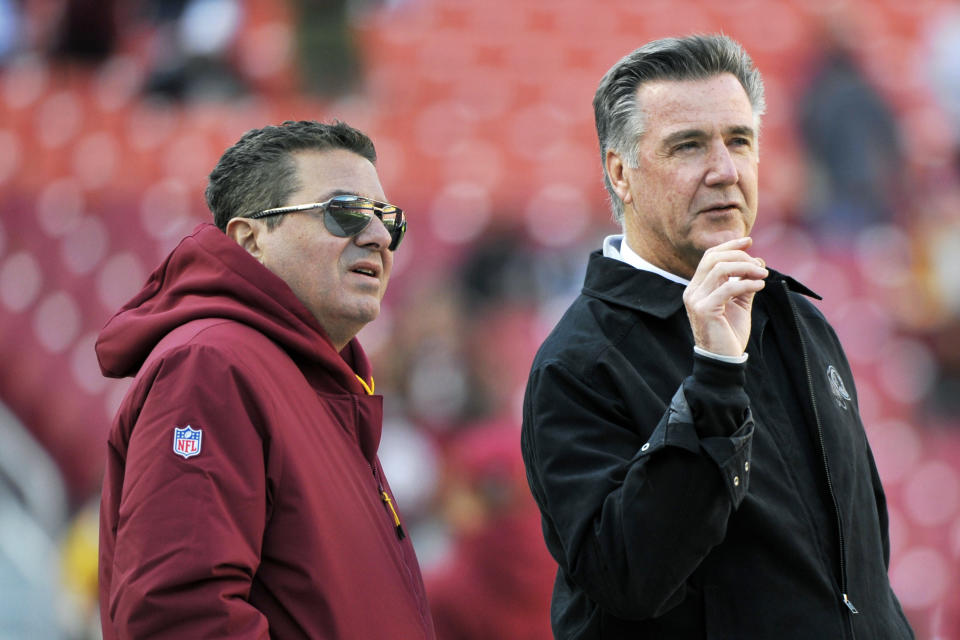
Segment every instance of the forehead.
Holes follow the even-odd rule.
[[[344,149],[331,149],[327,150],[309,150],[294,152],[292,156],[297,176],[297,187],[291,196],[289,205],[320,199],[325,199],[335,192],[345,192],[380,200],[384,199],[383,190],[375,167],[369,160],[351,151]]]
[[[734,75],[725,73],[704,79],[692,80],[657,80],[642,84],[637,90],[637,107],[642,110],[645,132],[667,135],[673,131],[686,128],[697,129],[708,129],[746,126],[751,128],[755,126],[753,110],[746,92]]]

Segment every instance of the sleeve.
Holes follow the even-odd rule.
[[[263,440],[255,425],[261,424],[252,389],[236,366],[229,364],[223,354],[209,347],[189,347],[165,356],[146,396],[129,439],[118,519],[108,611],[118,638],[269,638],[267,619],[247,601],[257,567],[266,518],[266,480]],[[174,452],[174,429],[188,426],[202,432],[198,454],[186,458]]]
[[[683,600],[685,582],[714,546],[724,538],[728,519],[747,491],[750,448],[754,426],[743,387],[745,366],[695,356],[693,374],[684,381],[667,407],[641,380],[631,381],[638,386],[614,399],[608,390],[614,385],[599,382],[599,374],[592,385],[558,364],[543,366],[531,375],[524,406],[523,446],[531,487],[542,511],[548,546],[569,578],[605,610],[624,619],[645,619],[662,614]]]

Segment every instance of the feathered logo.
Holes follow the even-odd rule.
[[[838,405],[842,409],[847,409],[847,403],[853,400],[845,387],[842,379],[837,369],[832,364],[826,369],[826,374],[830,384],[831,390]]]

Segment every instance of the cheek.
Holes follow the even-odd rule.
[[[660,189],[656,194],[657,199],[656,204],[661,218],[665,227],[681,227],[689,224],[689,211],[697,190],[695,185],[691,186],[684,182],[677,181],[672,183],[660,185]]]
[[[678,209],[685,210],[699,188],[701,181],[701,173],[684,166],[666,166],[657,168],[646,185],[650,198],[674,211]]]
[[[284,256],[282,277],[301,299],[322,297],[327,292],[339,288],[338,277],[339,269],[334,257],[318,252],[316,246],[305,245],[298,248],[294,247]]]
[[[391,275],[394,261],[394,254],[391,252],[387,252],[383,259],[384,281],[388,280]]]
[[[742,189],[752,195],[755,200],[758,184],[758,166],[756,160],[749,158],[745,158],[738,168],[739,179]]]

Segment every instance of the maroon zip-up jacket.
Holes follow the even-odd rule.
[[[150,278],[144,289],[108,322],[95,345],[102,371],[110,377],[135,376],[111,429],[101,507],[99,588],[104,639],[125,638],[271,638],[417,639],[434,637],[420,571],[377,458],[382,424],[382,398],[366,391],[372,384],[369,362],[356,339],[338,354],[320,326],[285,284],[214,226],[205,223],[184,239]]]

